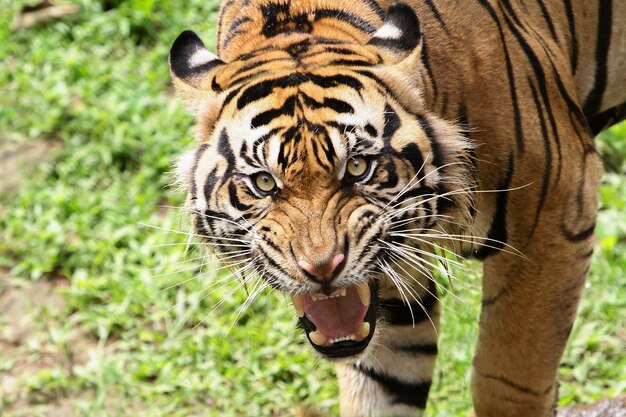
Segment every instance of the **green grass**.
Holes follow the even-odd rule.
[[[218,1],[193,0],[180,7],[175,1],[109,1],[83,0],[80,14],[12,35],[8,30],[12,12],[27,2],[0,1],[0,141],[14,148],[40,141],[60,143],[51,156],[37,164],[19,188],[0,194],[0,267],[11,271],[0,296],[37,282],[51,282],[60,290],[64,305],[60,310],[37,305],[26,310],[33,323],[22,344],[5,349],[2,337],[21,328],[10,316],[0,317],[0,381],[16,381],[0,398],[0,414],[7,417],[44,415],[50,404],[65,406],[79,416],[287,416],[297,404],[314,403],[336,414],[337,388],[331,366],[316,359],[294,326],[294,315],[287,299],[275,293],[263,296],[230,328],[245,291],[227,297],[231,286],[203,292],[216,276],[194,259],[200,255],[195,247],[185,256],[185,236],[141,224],[176,230],[187,230],[177,210],[164,207],[182,205],[183,194],[169,187],[171,162],[191,146],[191,119],[168,90],[167,48],[182,29],[193,28],[211,45]],[[582,402],[626,392],[626,381],[620,373],[625,368],[626,266],[626,125],[620,125],[599,141],[611,173],[606,175],[602,191],[602,209],[598,226],[599,244],[581,309],[561,370],[561,403]],[[446,296],[440,356],[428,415],[465,416],[471,403],[468,385],[472,348],[476,337],[480,280],[478,264],[472,264],[455,288],[463,303]],[[212,313],[211,309],[225,297],[225,303]]]

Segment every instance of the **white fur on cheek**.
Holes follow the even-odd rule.
[[[195,150],[186,153],[177,160],[175,166],[175,180],[176,184],[180,186],[185,188],[186,190],[190,190],[193,179],[193,174],[192,170],[195,163],[196,154]]]

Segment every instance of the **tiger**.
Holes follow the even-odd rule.
[[[594,249],[594,232],[602,165],[593,136],[626,116],[626,8],[610,0],[478,0],[393,2],[388,0],[227,0],[221,4],[215,55],[192,30],[183,31],[170,47],[169,68],[176,92],[195,117],[197,145],[177,161],[176,176],[184,186],[192,233],[228,263],[245,262],[268,286],[291,297],[297,322],[314,351],[337,366],[340,416],[422,416],[426,407],[437,356],[441,289],[433,276],[447,260],[471,258],[482,261],[483,277],[478,339],[472,365],[471,388],[474,414],[479,417],[543,417],[556,415],[558,366],[572,327]]]

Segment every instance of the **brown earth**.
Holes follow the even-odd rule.
[[[22,415],[19,410],[28,410],[26,415],[34,414],[49,417],[73,417],[69,400],[60,392],[32,389],[28,382],[29,378],[37,374],[62,370],[72,375],[74,366],[87,362],[87,352],[96,348],[96,342],[93,338],[66,327],[67,331],[57,335],[49,330],[64,326],[59,322],[64,315],[66,304],[60,292],[69,285],[68,281],[61,277],[49,280],[43,279],[33,282],[20,279],[13,279],[7,270],[0,270],[0,415],[11,413],[17,416]],[[63,342],[59,344],[59,338],[63,338]]]
[[[16,190],[23,182],[40,164],[51,160],[54,152],[62,147],[62,143],[57,140],[26,140],[13,135],[0,133],[0,172],[2,172],[2,179],[0,182],[0,193],[10,192]]]
[[[603,399],[590,406],[580,406],[570,407],[560,410],[557,417],[626,417],[626,395],[611,399]]]

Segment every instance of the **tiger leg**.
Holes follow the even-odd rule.
[[[533,198],[528,194],[509,192],[509,198],[522,201],[509,201],[509,207],[517,208],[516,212],[507,213],[510,243],[521,251],[524,256],[501,252],[485,260],[484,267],[483,295],[479,337],[473,365],[472,388],[475,412],[478,417],[544,417],[556,415],[557,377],[559,363],[573,324],[578,304],[588,273],[594,241],[593,234],[601,168],[595,153],[591,152],[572,161],[584,161],[577,171],[565,171],[558,186],[546,200],[537,222],[533,227],[536,207],[531,204],[522,204],[523,200]]]
[[[437,336],[440,312],[435,285],[424,285],[429,290],[415,290],[419,303],[409,298],[412,302],[408,304],[404,303],[400,294],[395,290],[385,291],[379,301],[379,306],[384,322],[377,323],[377,333],[364,357],[353,363],[341,363],[336,366],[340,389],[340,415],[344,417],[421,416],[425,409],[434,369],[437,351]]]

